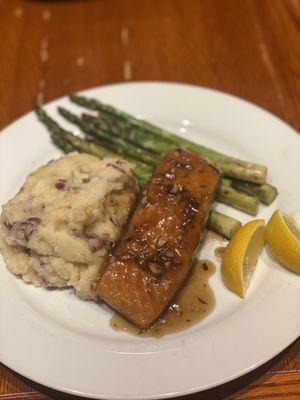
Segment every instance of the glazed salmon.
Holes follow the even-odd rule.
[[[157,167],[150,180],[146,189],[142,194],[137,207],[119,243],[115,248],[104,272],[100,279],[96,289],[101,298],[121,314],[138,326],[144,329],[157,319],[183,284],[190,270],[201,236],[206,224],[209,211],[220,176],[218,171],[193,152],[181,149],[175,149],[168,152]]]

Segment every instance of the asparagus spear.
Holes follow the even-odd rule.
[[[70,132],[63,129],[51,118],[50,118],[42,108],[38,107],[35,111],[40,121],[44,123],[50,132],[51,137],[55,144],[59,147],[65,152],[75,151],[85,152],[93,155],[101,159],[107,157],[111,157],[115,158],[117,157],[116,153],[110,151],[106,148],[92,142],[88,141],[82,139]],[[138,183],[140,187],[144,187],[148,180],[152,172],[152,167],[145,164],[138,164],[134,165],[133,172],[137,179]],[[125,158],[130,162],[134,161],[129,157]]]
[[[128,122],[120,120],[120,121],[113,119],[111,115],[107,114],[101,114],[101,118],[84,113],[82,113],[82,120],[93,125],[95,129],[103,130],[125,138],[128,137],[134,145],[139,146],[144,148],[162,154],[174,145],[165,141],[162,142],[162,146],[158,146],[159,142],[158,140],[154,140],[149,134],[144,135],[144,131],[136,127],[130,130],[128,127]],[[277,189],[273,186],[266,183],[260,185],[235,179],[232,179],[232,186],[237,189],[247,193],[258,197],[260,201],[266,204],[270,204],[277,196]]]
[[[70,99],[74,102],[89,109],[96,110],[112,115],[115,119],[126,121],[133,126],[137,126],[148,132],[158,140],[163,139],[177,146],[188,148],[200,154],[204,158],[212,163],[224,173],[225,175],[247,181],[258,183],[265,183],[267,173],[267,169],[265,166],[240,160],[220,153],[201,145],[192,142],[186,139],[170,133],[167,131],[145,121],[139,120],[127,113],[118,110],[111,106],[102,103],[94,99],[88,99],[82,96],[71,95]]]
[[[74,147],[73,147],[72,143],[66,140],[62,140],[62,139],[59,135],[55,134],[51,134],[51,138],[55,145],[60,148],[66,153],[70,153],[70,152],[74,151]]]
[[[242,224],[240,222],[233,218],[223,214],[214,210],[211,210],[207,225],[207,228],[219,233],[221,235],[229,239],[231,239],[235,232],[240,228]]]
[[[134,129],[127,133],[128,127],[121,121],[113,121],[110,115],[102,115],[101,118],[82,112],[81,119],[88,124],[91,124],[97,130],[110,132],[117,136],[125,137],[130,137],[130,141],[137,147],[142,147],[146,149],[155,151],[158,154],[162,154],[173,146],[171,143],[163,142],[163,146],[160,150],[157,145],[158,141],[149,140],[149,134],[145,138],[141,129]],[[270,204],[274,200],[277,195],[277,189],[273,186],[266,183],[261,185],[234,179],[232,179],[232,186],[237,189],[247,193],[258,197],[260,201],[266,204]],[[130,135],[134,132],[133,136]]]
[[[140,128],[135,126],[131,126],[127,121],[122,119],[118,120],[114,118],[109,114],[105,114],[101,115],[101,118],[97,117],[84,113],[82,115],[82,120],[93,125],[96,129],[109,132],[114,135],[122,138],[127,141],[129,141],[136,146],[140,147],[152,153],[157,154],[163,154],[172,147],[175,147],[174,144],[170,143],[148,134],[149,133],[145,132]]]
[[[218,186],[216,197],[218,201],[233,206],[238,209],[247,213],[254,216],[256,215],[258,211],[259,201],[257,197],[247,194],[243,192],[239,191],[232,187],[232,181],[228,179],[223,178]]]
[[[108,148],[118,154],[122,156],[127,155],[133,159],[141,161],[150,165],[154,166],[160,161],[160,157],[150,153],[127,142],[121,138],[112,135],[108,132],[97,128],[90,122],[84,121],[74,114],[62,107],[58,107],[59,113],[69,121],[77,125],[89,136],[96,139],[96,141],[105,141]]]
[[[60,107],[59,110],[62,115],[72,122],[76,123],[80,128],[86,132],[92,133],[102,145],[116,151],[118,154],[125,155],[132,157],[138,158],[134,151],[140,150],[137,146],[131,145],[129,154],[128,150],[128,146],[121,141],[121,142],[113,135],[109,136],[112,144],[108,145],[105,140],[101,141],[101,131],[97,127],[94,123],[95,117],[82,120],[75,115]],[[258,201],[256,198],[245,193],[242,193],[231,186],[227,187],[231,182],[230,180],[222,178],[216,197],[218,201],[228,204],[236,208],[246,212],[252,215],[256,215],[258,208]],[[158,163],[154,158],[153,163],[154,165]],[[97,132],[100,134],[97,138]]]
[[[146,121],[140,120],[136,118],[130,114],[120,110],[110,105],[105,104],[95,99],[89,99],[82,96],[74,95],[70,95],[70,99],[74,102],[84,107],[92,110],[96,110],[102,112],[121,118],[125,121],[127,121],[130,125],[134,125],[138,127],[146,130],[156,136],[160,136],[164,137],[168,141],[173,142],[168,133],[166,135],[164,130]]]
[[[49,131],[52,139],[55,144],[65,152],[77,151],[84,152],[94,155],[101,159],[105,157],[115,157],[115,154],[97,144],[81,139],[72,133],[63,129],[51,118],[47,114],[41,107],[36,108],[36,113],[40,121],[45,124]],[[215,211],[211,211],[208,221],[209,228],[217,233],[230,239],[237,228],[240,224],[240,222],[230,217],[224,215]],[[152,172],[152,168],[149,166],[138,162],[137,165],[133,168],[133,172],[141,188],[145,186]]]
[[[272,203],[276,197],[278,193],[276,188],[273,186],[269,184],[263,184],[259,185],[252,183],[233,179],[232,182],[232,186],[237,189],[245,192],[251,195],[253,195],[257,196],[262,203],[264,203],[268,205]]]

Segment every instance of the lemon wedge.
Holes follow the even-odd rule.
[[[221,268],[222,276],[224,282],[228,288],[241,297],[244,298],[257,262],[258,257],[265,243],[265,227],[264,220],[258,219],[249,222],[243,226],[236,232],[227,246],[224,255]]]
[[[266,240],[275,258],[284,266],[294,272],[300,275],[300,230],[293,221],[291,217],[285,216],[282,214],[280,210],[276,210],[271,217],[266,227]]]

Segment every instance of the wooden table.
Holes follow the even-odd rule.
[[[129,80],[158,80],[190,83],[214,88],[240,96],[267,109],[300,131],[300,0],[122,0],[42,1],[0,0],[0,129],[27,112],[35,105],[87,87]],[[202,393],[184,398],[189,399],[217,400],[300,399],[300,343],[299,339],[285,351],[265,365],[251,373],[230,383]],[[70,399],[74,397],[64,395],[31,382],[2,366],[0,370],[0,399]]]

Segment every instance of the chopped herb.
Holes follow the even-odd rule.
[[[203,304],[206,304],[207,306],[207,302],[203,300],[199,297],[197,297],[199,302]]]
[[[118,228],[118,226],[112,218],[110,215],[110,220],[114,226]]]

